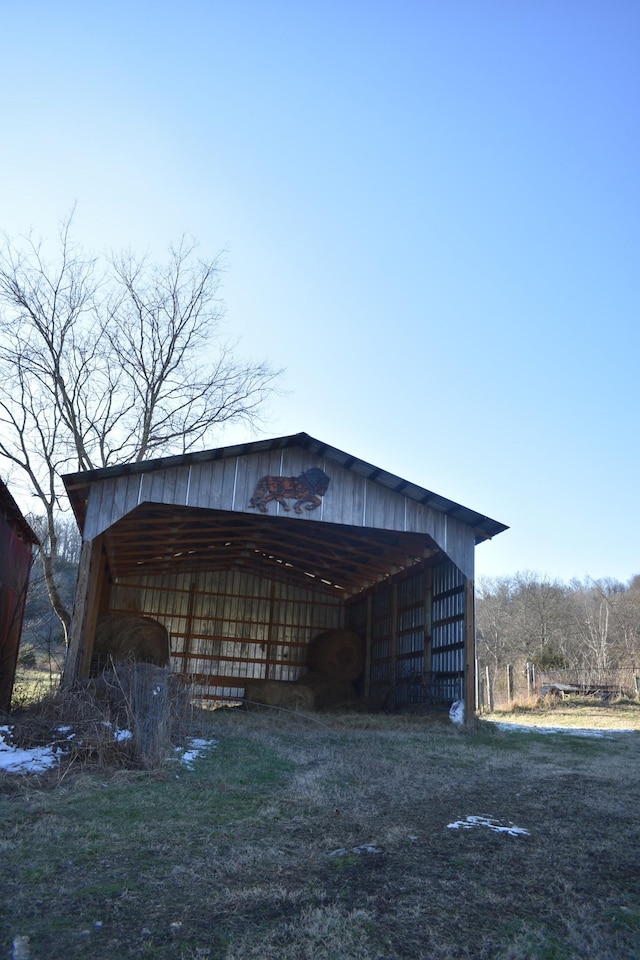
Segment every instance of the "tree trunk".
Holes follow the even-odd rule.
[[[63,628],[65,648],[68,644],[69,632],[71,618],[70,612],[66,607],[63,602],[56,584],[52,557],[41,551],[40,555],[44,574],[47,591],[52,607],[61,622]]]

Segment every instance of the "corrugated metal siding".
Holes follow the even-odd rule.
[[[391,586],[377,591],[372,598],[371,630],[370,697],[373,703],[388,704],[392,696],[394,679],[392,670],[391,651],[392,627],[392,593]]]
[[[171,636],[172,669],[193,679],[196,695],[205,698],[237,698],[243,695],[243,679],[295,680],[305,671],[308,642],[319,632],[343,625],[343,606],[340,600],[278,581],[268,580],[237,571],[221,571],[158,577],[141,577],[134,581],[117,582],[112,589],[110,609],[116,612],[137,612],[157,619],[165,625]],[[220,681],[229,677],[228,685]]]
[[[465,671],[465,576],[449,559],[429,569],[421,568],[413,574],[400,576],[396,580],[376,589],[372,597],[370,630],[371,634],[369,693],[371,702],[388,708],[408,706],[412,704],[455,700],[463,696]],[[351,627],[364,636],[366,631],[366,607],[364,599],[348,607],[348,622]],[[430,649],[430,661],[425,661],[425,652]],[[426,616],[429,606],[430,610],[429,624]],[[427,582],[432,585],[427,593]]]
[[[425,574],[421,570],[419,574],[400,580],[397,589],[396,687],[395,698],[397,706],[423,701],[424,697],[423,673],[424,669],[425,634]]]
[[[465,645],[465,577],[451,561],[446,561],[434,568],[432,578],[432,632],[431,655],[431,693],[434,698],[441,700],[454,700],[463,697],[464,691]]]
[[[349,628],[357,633],[365,643],[366,650],[365,667],[365,672],[360,685],[359,683],[359,691],[368,698],[369,694],[369,676],[371,661],[371,638],[368,621],[368,614],[370,599],[367,595],[361,595],[358,599],[352,602],[348,608],[348,622]]]

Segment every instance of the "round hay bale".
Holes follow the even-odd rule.
[[[310,642],[307,661],[309,669],[332,680],[349,681],[356,681],[363,674],[365,657],[364,644],[360,636],[353,631],[341,629],[331,629],[317,636]]]
[[[124,660],[151,663],[161,666],[168,666],[170,654],[168,633],[163,624],[151,618],[135,614],[110,613],[99,617],[97,625],[93,651],[94,657],[109,657],[117,661]]]

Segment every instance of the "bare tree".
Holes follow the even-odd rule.
[[[196,260],[194,247],[183,242],[170,248],[168,262],[160,266],[150,264],[127,253],[111,261],[119,287],[115,302],[111,303],[106,331],[110,355],[116,359],[121,391],[129,401],[121,407],[120,444],[111,455],[137,460],[171,449],[185,452],[209,437],[213,428],[230,421],[254,422],[274,377],[274,372],[265,364],[242,363],[236,359],[237,343],[224,342],[221,337],[222,306],[219,297],[220,271],[219,258],[209,261]],[[208,350],[213,341],[217,344],[215,356]]]
[[[82,543],[82,538],[74,518],[68,514],[58,513],[54,519],[54,526],[57,548],[57,558],[67,563],[75,566],[79,565]],[[27,514],[26,519],[38,537],[41,546],[48,554],[50,551],[49,539],[50,535],[50,530],[45,516],[41,514]]]
[[[619,599],[616,612],[619,640],[621,647],[621,661],[636,674],[640,664],[640,576],[635,576],[631,580],[626,591]]]
[[[514,606],[517,634],[521,651],[528,660],[534,661],[540,656],[563,652],[563,645],[568,615],[566,600],[566,589],[559,581],[540,576],[530,571],[525,571],[514,574],[514,583],[518,601]]]
[[[483,663],[493,668],[494,678],[507,663],[533,662],[542,671],[566,670],[568,683],[618,682],[631,690],[631,677],[637,674],[640,663],[640,576],[633,577],[627,585],[612,579],[573,581],[568,585],[528,572],[521,572],[507,578],[479,580],[477,594],[477,624],[478,654]]]
[[[262,362],[241,362],[237,357],[237,343],[223,339],[223,306],[220,298],[221,258],[198,259],[195,246],[184,241],[170,248],[166,263],[156,264],[127,252],[105,260],[87,256],[72,239],[72,213],[61,223],[55,256],[48,258],[44,243],[31,235],[16,242],[6,237],[0,255],[0,456],[9,467],[18,468],[31,495],[39,501],[47,532],[41,554],[50,600],[66,631],[71,617],[57,590],[54,565],[60,552],[58,514],[64,505],[60,477],[65,473],[182,452],[212,441],[221,424],[242,421],[255,424],[280,372]]]
[[[517,638],[514,634],[516,621],[514,611],[514,605],[516,601],[516,585],[513,578],[481,578],[477,584],[477,654],[482,661],[491,664],[494,683],[499,669],[505,666],[513,658],[518,646]]]
[[[588,579],[582,584],[578,582],[573,583],[574,614],[581,661],[584,667],[594,679],[604,679],[608,671],[619,668],[624,661],[624,626],[621,622],[620,612],[627,596],[627,590],[623,584],[613,580],[597,580]]]

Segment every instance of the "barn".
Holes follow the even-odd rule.
[[[38,543],[37,537],[25,519],[5,484],[0,479],[0,711],[8,711],[11,703],[26,598],[33,558],[33,552]]]
[[[357,634],[362,644],[362,671],[353,681],[364,703],[388,709],[474,699],[474,546],[508,529],[502,524],[303,433],[68,475],[63,480],[84,540],[64,680],[68,684],[96,672],[99,665],[94,649],[97,628],[106,616],[141,614],[164,625],[170,637],[171,671],[189,680],[199,700],[238,700],[254,681],[297,682],[308,672],[309,651],[319,635]]]

